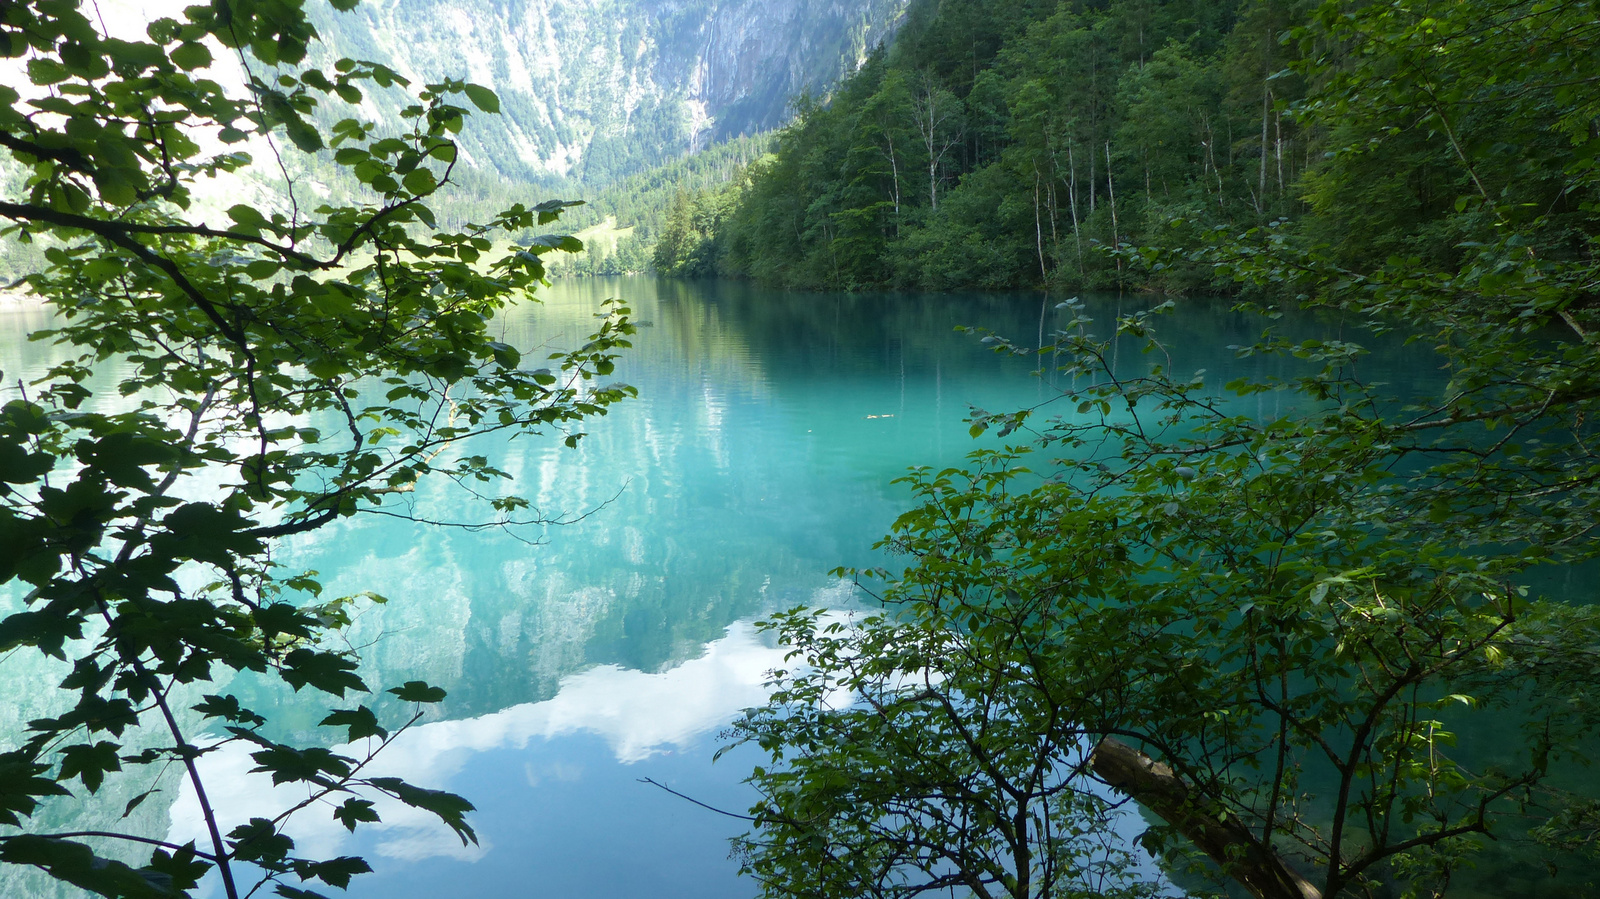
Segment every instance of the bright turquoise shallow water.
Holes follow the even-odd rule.
[[[1055,323],[1054,302],[1037,294],[849,295],[772,292],[729,283],[689,284],[634,278],[564,282],[505,320],[506,339],[525,350],[573,345],[604,298],[623,297],[645,323],[615,376],[640,390],[570,451],[557,440],[526,439],[484,447],[517,479],[515,490],[550,515],[591,513],[574,524],[507,534],[423,528],[378,517],[356,519],[283,546],[279,562],[320,571],[330,594],[372,590],[390,599],[365,611],[351,634],[371,685],[425,679],[450,691],[441,712],[380,757],[381,771],[461,793],[476,803],[480,846],[466,847],[428,820],[392,809],[383,824],[351,837],[322,810],[313,808],[292,832],[321,855],[365,854],[378,872],[356,879],[352,896],[743,897],[755,892],[728,857],[727,841],[742,825],[639,782],[649,777],[714,805],[742,812],[750,800],[738,783],[753,758],[735,754],[711,766],[717,733],[740,709],[761,701],[764,674],[782,658],[749,624],[763,613],[796,603],[848,606],[849,589],[830,569],[883,563],[871,547],[908,503],[906,488],[892,483],[909,465],[954,465],[974,447],[964,420],[973,404],[993,411],[1032,405],[1054,394],[1025,361],[998,357],[955,326],[980,325],[1029,344]],[[1260,325],[1197,300],[1167,324],[1178,371],[1206,368],[1219,383],[1239,372],[1229,345],[1250,342]],[[242,752],[209,756],[213,800],[236,821],[294,801],[244,773],[251,764]],[[192,798],[174,784],[138,819],[151,834],[181,840],[200,836]],[[279,732],[310,732],[323,711],[314,701],[241,682],[224,686],[273,706]],[[10,380],[50,355],[19,340],[39,316],[0,314],[0,364]],[[417,495],[417,513],[444,518],[466,510],[466,496],[439,489]],[[48,695],[48,673],[0,663],[0,682]],[[1422,376],[1400,353],[1377,361],[1369,375],[1388,381]],[[7,734],[30,716],[28,702],[13,701],[0,721]],[[1091,305],[1101,316],[1145,301],[1103,298]],[[56,820],[81,820],[92,811],[57,806]]]

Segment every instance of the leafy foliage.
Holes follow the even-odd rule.
[[[1206,266],[1177,266],[1134,272],[1100,249],[1119,246],[1193,247],[1210,227],[1240,230],[1290,216],[1304,237],[1328,247],[1341,264],[1369,271],[1396,255],[1460,262],[1463,243],[1485,240],[1483,229],[1502,219],[1568,257],[1586,252],[1596,211],[1569,182],[1593,138],[1585,86],[1593,78],[1591,4],[1488,3],[1477,6],[1469,22],[1442,5],[1324,5],[1276,0],[1175,2],[915,4],[899,41],[874,57],[824,103],[801,103],[799,120],[780,134],[778,151],[733,198],[708,193],[703,203],[720,208],[712,256],[723,273],[807,287],[1150,286],[1169,291],[1234,289]],[[948,122],[954,144],[934,155],[917,112],[943,90],[965,111]]]
[[[1131,742],[1182,787],[1182,803],[1134,788],[1133,797],[1166,818],[1146,839],[1176,861],[1204,846],[1206,821],[1226,823],[1230,842],[1197,868],[1265,896],[1440,895],[1466,867],[1510,868],[1509,837],[1550,877],[1593,870],[1595,794],[1592,779],[1572,773],[1589,762],[1600,717],[1590,680],[1600,668],[1600,615],[1580,597],[1536,594],[1529,586],[1541,568],[1590,564],[1599,556],[1600,460],[1593,451],[1600,380],[1596,307],[1594,98],[1568,82],[1594,74],[1594,10],[1581,4],[1347,5],[1330,1],[1291,35],[1307,96],[1297,121],[1328,136],[1329,158],[1313,175],[1314,223],[1202,232],[1185,248],[1149,247],[1111,257],[1141,278],[1200,268],[1258,298],[1241,306],[1262,316],[1263,337],[1235,350],[1274,374],[1220,385],[1171,367],[1163,304],[1105,325],[1069,299],[1076,318],[1041,355],[1071,386],[1047,407],[973,417],[973,429],[1031,437],[1027,444],[973,455],[968,468],[911,473],[916,502],[884,544],[908,558],[903,573],[876,572],[888,610],[844,630],[795,611],[769,623],[797,646],[772,702],[737,724],[734,735],[769,750],[773,767],[756,772],[755,829],[741,842],[769,895],[906,894],[914,876],[958,879],[976,894],[1047,895],[1023,883],[1081,864],[1082,854],[1034,849],[996,871],[991,846],[1020,832],[973,783],[996,776],[997,747],[1014,747],[1035,770],[1065,774],[1060,793],[1099,796],[1117,784],[1087,747]],[[1370,182],[1379,165],[1461,191],[1424,219],[1452,245],[1372,260],[1363,241],[1406,243],[1409,224]],[[1440,366],[1438,384],[1371,383],[1350,327],[1401,333]],[[1277,302],[1331,309],[1341,333],[1293,340],[1273,330]],[[917,852],[923,829],[939,821],[973,822],[972,851],[934,861]],[[1181,53],[1164,50],[1142,76],[1175,97],[1201,91]],[[1564,141],[1561,153],[1534,148],[1516,166],[1483,129]],[[1248,865],[1260,857],[1284,857],[1311,885],[1255,880]],[[1548,43],[1560,61],[1512,66],[1507,60]],[[836,866],[855,879],[842,888],[802,873]],[[1030,355],[998,335],[986,336],[997,352]],[[1317,240],[1318,229],[1340,221],[1342,241]],[[1387,143],[1417,155],[1383,155]]]
[[[247,861],[291,896],[297,879],[344,887],[365,862],[304,856],[284,830],[290,817],[329,804],[346,827],[377,819],[367,795],[379,792],[435,815],[470,842],[466,799],[363,773],[369,760],[445,695],[420,681],[390,691],[416,710],[399,724],[383,724],[368,705],[334,710],[322,723],[367,748],[351,756],[270,738],[265,715],[229,695],[201,695],[202,685],[225,672],[252,672],[334,698],[368,693],[351,653],[334,639],[356,598],[323,599],[313,574],[282,571],[271,558],[275,542],[363,512],[412,517],[404,498],[425,480],[452,480],[478,495],[505,474],[463,445],[480,434],[555,430],[575,444],[581,424],[633,390],[585,383],[609,372],[631,329],[621,308],[609,309],[586,344],[526,369],[518,349],[495,340],[492,316],[542,283],[544,253],[573,246],[571,237],[540,237],[507,247],[505,238],[550,224],[569,203],[519,204],[462,230],[441,229],[430,202],[453,180],[468,105],[492,114],[497,102],[488,89],[453,79],[416,88],[399,133],[384,133],[354,112],[368,90],[410,87],[386,66],[339,58],[323,68],[303,65],[316,34],[302,6],[229,0],[151,22],[144,35],[110,34],[77,2],[13,3],[0,12],[0,52],[24,65],[30,84],[0,87],[0,147],[27,180],[0,200],[9,235],[41,244],[46,265],[24,281],[59,313],[59,327],[40,335],[72,353],[0,407],[0,583],[20,586],[24,608],[0,621],[0,651],[39,653],[62,662],[60,708],[0,755],[0,857],[108,896],[183,895],[213,869],[230,899],[246,892],[233,863]],[[119,832],[40,834],[28,821],[50,797],[100,790],[110,778],[150,778],[168,765],[184,772],[199,800],[211,838],[207,851]],[[221,834],[197,761],[234,742],[251,745],[257,771],[306,789],[299,805]],[[361,186],[357,203],[314,203],[288,179],[277,193],[204,217],[208,197],[237,186],[240,174],[295,154],[318,154]],[[158,844],[139,869],[99,857],[84,839]],[[446,524],[514,527],[530,504],[500,495],[478,516]],[[207,76],[226,59],[236,64],[246,88],[240,93]],[[128,372],[106,392],[94,369],[117,358]]]
[[[878,614],[857,621],[827,620],[820,611],[795,610],[766,622],[792,650],[802,667],[774,674],[779,687],[769,705],[752,711],[735,726],[740,739],[757,743],[772,756],[773,768],[756,767],[752,781],[760,791],[752,832],[734,842],[737,854],[768,896],[913,896],[934,890],[955,890],[978,896],[1155,896],[1135,875],[1134,857],[1112,831],[1113,804],[1106,795],[1084,788],[1088,749],[1049,682],[1058,648],[1038,630],[1003,631],[1016,620],[989,608],[978,633],[968,633],[937,613],[902,621]]]
[[[575,195],[585,198],[585,205],[569,215],[573,225],[602,225],[608,220],[631,230],[610,249],[590,245],[586,254],[556,261],[551,271],[557,275],[613,275],[653,269],[664,274],[698,275],[712,272],[685,267],[715,225],[704,220],[692,222],[685,218],[692,197],[726,192],[726,186],[741,181],[747,168],[767,151],[771,143],[770,131],[736,138],[634,174],[600,188],[585,187]]]
[[[717,232],[716,255],[722,272],[790,285],[852,288],[884,285],[923,288],[1128,284],[1133,278],[1113,257],[1093,252],[1097,245],[1163,243],[1167,222],[1256,223],[1300,208],[1291,186],[1310,158],[1310,149],[1284,105],[1298,97],[1296,79],[1280,77],[1287,60],[1277,41],[1289,24],[1278,2],[1016,2],[914,3],[895,45],[875,55],[824,103],[802,103],[800,119],[781,134],[777,156],[758,170]],[[1206,271],[1173,269],[1157,282],[1164,288],[1217,287]]]

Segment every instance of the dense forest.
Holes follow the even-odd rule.
[[[1059,298],[1067,326],[1029,332],[982,336],[997,353],[1036,360],[1063,392],[1016,412],[971,411],[972,430],[1010,440],[1002,450],[973,450],[962,468],[912,470],[913,503],[880,546],[897,554],[893,568],[850,572],[887,610],[839,627],[820,609],[788,610],[767,623],[793,652],[769,703],[734,723],[735,738],[766,751],[751,828],[736,846],[767,896],[1163,896],[1116,835],[1116,797],[1132,797],[1149,827],[1140,839],[1183,893],[1281,898],[1598,895],[1600,803],[1591,766],[1599,727],[1600,607],[1593,602],[1600,548],[1600,418],[1600,4],[1590,0],[1029,3],[925,2],[914,6],[899,40],[781,135],[774,156],[672,222],[658,255],[663,270],[819,288],[1110,287],[1233,294],[1226,304],[1145,296],[1109,318],[1080,298]],[[1174,310],[1257,314],[1261,337],[1226,347],[1264,372],[1226,381],[1184,364],[1179,349],[1211,342]],[[1376,372],[1366,359],[1372,333],[1402,336],[1429,377]],[[1319,312],[1326,327],[1297,335],[1279,317],[1288,302]]]
[[[1445,59],[1340,25],[1337,14],[1301,0],[1136,0],[1128,2],[928,0],[913,5],[893,47],[881,49],[829,99],[802,101],[799,117],[750,177],[700,195],[665,234],[656,259],[660,271],[695,276],[716,273],[793,286],[918,288],[1133,285],[1180,291],[1223,287],[1210,268],[1178,264],[1137,272],[1109,247],[1194,248],[1213,227],[1237,230],[1292,219],[1295,233],[1355,266],[1412,254],[1446,262],[1459,257],[1461,243],[1493,238],[1492,205],[1521,211],[1557,254],[1579,253],[1596,212],[1561,177],[1572,142],[1592,139],[1593,125],[1574,120],[1570,85],[1519,82],[1514,72],[1548,81],[1554,70],[1523,66],[1526,59],[1569,67],[1578,86],[1593,63],[1568,59],[1581,35],[1528,35],[1526,45]],[[1389,67],[1392,78],[1361,97],[1340,93],[1340,78],[1373,65]],[[1395,91],[1431,95],[1439,113],[1408,120]],[[1426,18],[1428,12],[1395,10],[1399,18]]]
[[[691,209],[713,205],[701,199],[719,193],[723,186],[741,178],[748,167],[772,146],[771,132],[735,138],[689,156],[682,157],[597,188],[577,184],[567,195],[584,200],[584,205],[572,208],[563,216],[563,224],[578,231],[586,246],[583,253],[556,257],[549,267],[557,275],[609,275],[643,272],[652,266],[652,251],[668,228],[669,217],[676,222]],[[681,224],[670,229],[677,236],[686,232]]]

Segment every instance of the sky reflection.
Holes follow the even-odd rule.
[[[299,845],[319,855],[371,853],[396,860],[448,859],[474,863],[501,852],[502,842],[526,843],[532,819],[550,819],[550,803],[605,804],[621,780],[681,778],[677,757],[692,754],[694,767],[704,769],[711,735],[743,709],[764,701],[766,673],[782,664],[784,651],[764,643],[749,622],[737,622],[699,657],[655,674],[605,664],[564,678],[556,697],[469,719],[431,722],[413,728],[375,758],[365,772],[375,776],[399,776],[418,786],[464,792],[479,804],[480,843],[466,846],[433,817],[388,800],[378,803],[382,821],[353,836],[332,818],[330,806],[313,806],[295,815],[287,831]],[[256,816],[270,817],[305,797],[304,788],[273,785],[266,774],[252,774],[251,744],[236,743],[203,757],[201,765],[213,805],[224,810],[223,830]],[[187,784],[172,808],[168,840],[206,842],[198,802]],[[626,791],[634,801],[667,799],[712,819],[717,816],[649,787]],[[540,809],[507,829],[497,826],[508,800],[516,806],[535,805]],[[564,827],[612,827],[604,820],[584,821],[566,817]],[[701,785],[724,798],[740,791],[735,785]],[[365,754],[364,744],[335,747],[337,752],[359,758]],[[723,840],[709,834],[707,851],[726,854]],[[514,866],[531,863],[513,851],[504,860]],[[723,817],[716,822],[731,835],[737,822]],[[664,764],[639,765],[655,758]],[[732,807],[743,812],[743,799]]]

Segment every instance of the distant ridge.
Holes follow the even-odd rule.
[[[487,173],[518,181],[573,179],[597,186],[727,139],[770,129],[784,122],[791,98],[804,90],[822,90],[860,66],[871,49],[888,38],[904,16],[904,0],[416,0],[367,0],[349,14],[325,13],[318,25],[329,53],[381,61],[417,82],[462,76],[499,92],[502,115],[478,117],[461,139],[468,163]],[[390,119],[396,112],[375,104],[364,112]]]

